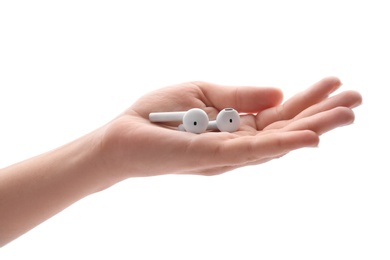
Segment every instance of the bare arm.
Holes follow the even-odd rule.
[[[92,133],[73,142],[54,150],[11,166],[7,168],[0,170],[0,245],[3,245],[19,236],[67,207],[73,203],[90,194],[106,188],[109,184],[102,173],[97,163],[99,156],[99,148],[95,138],[96,133]]]

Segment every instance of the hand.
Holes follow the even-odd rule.
[[[253,164],[259,164],[284,155],[293,150],[318,144],[320,135],[337,127],[354,122],[354,114],[352,109],[361,103],[361,95],[351,90],[329,97],[340,85],[338,78],[326,78],[288,100],[281,105],[282,97],[280,90],[273,88],[239,87],[229,87],[200,82],[193,82],[160,89],[150,93],[141,98],[125,112],[101,128],[56,149],[0,170],[0,247],[84,197],[108,187],[126,178],[138,176],[147,176],[174,173],[187,173],[209,175],[218,174],[240,167]],[[213,120],[221,109],[229,107],[243,113],[239,130],[233,133],[219,132],[208,132],[199,134],[177,131],[177,123],[154,124],[149,121],[148,116],[150,112],[166,111],[184,111],[194,107],[203,108]]]
[[[352,123],[354,119],[353,108],[361,104],[362,99],[360,94],[354,91],[345,91],[333,96],[329,96],[341,86],[338,78],[330,77],[317,82],[311,87],[281,104],[282,94],[280,90],[275,88],[247,87],[230,87],[201,82],[190,82],[157,90],[143,96],[125,112],[105,127],[101,145],[104,152],[104,164],[110,172],[117,173],[116,178],[122,179],[135,176],[147,176],[174,173],[185,173],[209,175],[219,174],[243,166],[263,163],[282,156],[293,150],[305,147],[318,146],[319,135],[338,127]],[[170,111],[184,111],[195,107],[201,108],[208,113],[210,120],[214,119],[221,109],[231,107],[242,113],[240,129],[235,133],[211,132],[196,134],[178,131],[176,126],[180,123],[151,123],[148,118],[149,112]]]

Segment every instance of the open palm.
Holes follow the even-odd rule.
[[[333,96],[331,94],[339,88],[341,84],[338,78],[327,77],[281,104],[283,96],[279,89],[266,87],[242,87],[223,86],[202,82],[191,82],[159,89],[143,96],[126,111],[106,127],[104,143],[109,154],[107,159],[117,167],[123,178],[134,176],[146,176],[173,173],[190,173],[208,175],[218,174],[243,166],[263,163],[296,149],[317,145],[321,134],[343,125],[352,123],[354,119],[353,108],[361,104],[362,99],[360,94],[354,91],[345,91]],[[215,118],[219,111],[225,108],[233,108],[241,113],[241,122],[239,130],[233,133],[219,132],[209,132],[198,134],[177,131],[178,122],[160,123],[151,123],[148,118],[150,112],[185,111],[195,107],[205,110],[211,120]]]

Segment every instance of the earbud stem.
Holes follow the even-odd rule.
[[[210,121],[208,125],[207,130],[218,130],[217,123],[215,120],[214,121]]]
[[[186,112],[154,112],[149,114],[149,120],[152,122],[163,122],[178,121],[182,121],[184,116]]]

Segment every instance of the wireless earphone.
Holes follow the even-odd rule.
[[[149,114],[149,120],[152,122],[161,122],[182,121],[183,123],[183,127],[185,131],[193,133],[202,133],[206,131],[209,123],[209,120],[206,112],[198,108],[194,108],[187,111],[173,112],[155,112]]]
[[[149,114],[149,120],[152,122],[162,122],[181,121],[184,123],[178,126],[178,130],[185,131],[195,133],[202,133],[208,130],[218,130],[224,132],[232,132],[236,131],[239,127],[240,123],[240,117],[238,113],[235,109],[231,108],[226,108],[220,111],[217,116],[215,120],[209,122],[206,112],[198,108],[194,108],[187,111],[175,112],[155,112]]]
[[[240,117],[238,113],[235,109],[231,108],[225,108],[219,112],[216,118],[216,120],[212,121],[209,122],[208,127],[207,129],[212,130],[218,130],[222,132],[234,132],[238,130],[240,123]]]

